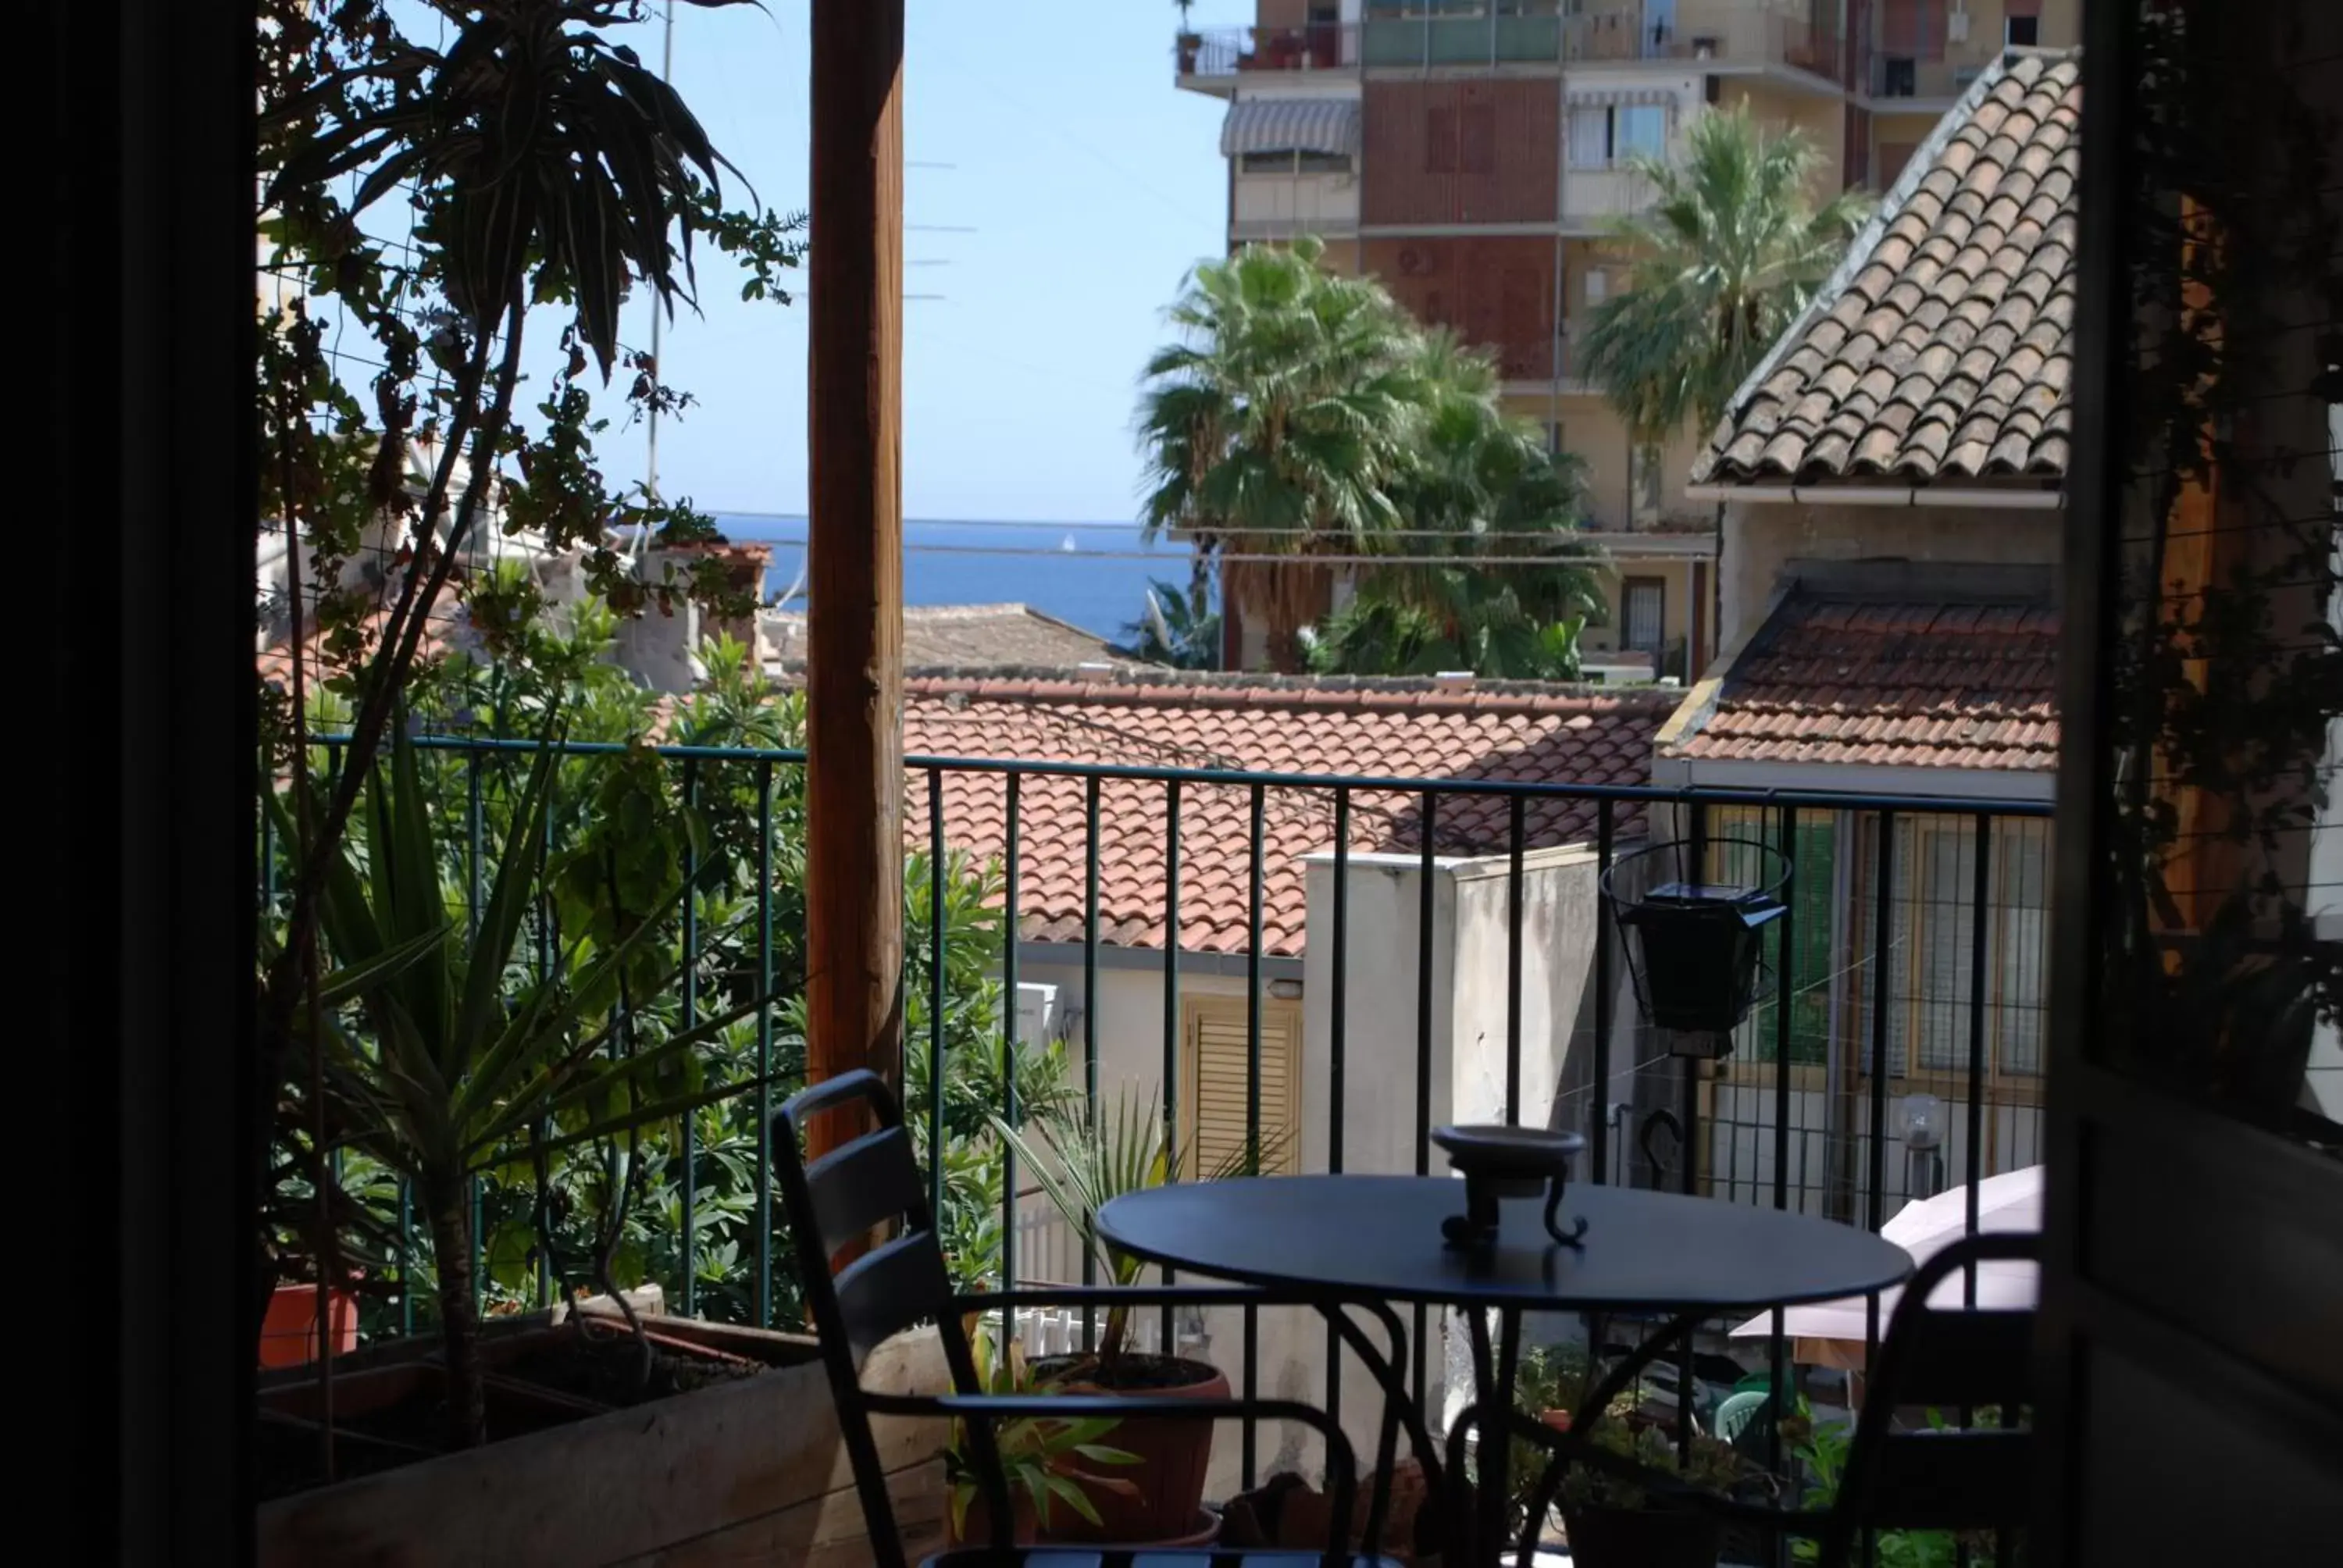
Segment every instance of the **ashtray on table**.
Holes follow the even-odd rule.
[[[1566,1187],[1570,1161],[1586,1147],[1580,1134],[1538,1128],[1497,1124],[1435,1127],[1431,1140],[1447,1153],[1451,1166],[1464,1178],[1467,1212],[1444,1219],[1442,1234],[1451,1247],[1483,1251],[1494,1245],[1498,1236],[1501,1199],[1544,1196],[1544,1224],[1548,1236],[1564,1245],[1579,1246],[1587,1224],[1582,1216],[1565,1230],[1556,1217]]]

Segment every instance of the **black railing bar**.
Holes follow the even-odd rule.
[[[1701,1171],[1700,1063],[1696,1059],[1679,1058],[1682,1132],[1680,1189],[1684,1195],[1697,1195]],[[1693,1432],[1693,1332],[1683,1335],[1677,1358],[1676,1436],[1679,1466],[1689,1470]],[[1689,833],[1693,859],[1689,875],[1697,882],[1710,881],[1707,804],[1695,800],[1690,804]]]
[[[1975,1236],[1979,1227],[1979,1185],[1983,1179],[1983,1104],[1986,1062],[1986,1011],[1989,922],[1986,918],[1989,901],[1992,839],[1990,816],[1979,812],[1974,822],[1972,934],[1966,1161],[1965,1234]],[[1973,1264],[1964,1271],[1965,1307],[1975,1309],[1976,1271]]]
[[[903,758],[906,771],[939,769],[955,772],[1017,772],[1034,777],[1096,778],[1146,782],[1181,782],[1332,791],[1338,789],[1390,793],[1582,799],[1654,803],[1801,807],[1963,816],[1984,810],[1997,816],[2049,819],[2055,814],[2052,801],[2016,799],[1902,795],[1767,788],[1682,787],[1598,784],[1590,782],[1289,773],[1259,770],[914,755]],[[661,746],[650,749],[661,759],[803,764],[807,759],[804,749]],[[411,738],[420,749],[536,752],[544,742],[518,739],[427,736]],[[564,755],[623,755],[633,749],[624,742],[552,741]],[[311,744],[332,749],[347,745],[348,736],[313,737]]]
[[[1255,783],[1250,791],[1247,984],[1246,1172],[1256,1176],[1261,1173],[1262,976],[1262,964],[1267,787]],[[1242,1346],[1242,1390],[1245,1400],[1257,1398],[1258,1310],[1249,1302],[1243,1309]],[[1242,1428],[1242,1475],[1243,1487],[1250,1492],[1256,1483],[1257,1422],[1248,1417]]]
[[[1335,795],[1332,876],[1333,905],[1331,918],[1330,955],[1332,994],[1329,1017],[1329,1088],[1328,1171],[1335,1175],[1343,1172],[1346,1094],[1347,965],[1349,874],[1350,793],[1340,789]],[[1331,1421],[1341,1422],[1341,1334],[1331,1314],[1327,1324],[1325,1405]]]
[[[1613,1026],[1612,920],[1608,901],[1600,896],[1600,888],[1612,869],[1615,845],[1615,802],[1605,799],[1598,802],[1596,843],[1598,894],[1594,965],[1596,992],[1593,1066],[1594,1099],[1589,1130],[1592,1180],[1597,1185],[1609,1181],[1609,1148],[1610,1039]]]
[[[1785,912],[1777,924],[1777,967],[1775,987],[1775,1068],[1774,1091],[1774,1207],[1780,1211],[1788,1207],[1788,1169],[1791,1096],[1789,1075],[1794,1040],[1795,994],[1791,987],[1797,969],[1796,912],[1803,892],[1797,878],[1797,807],[1785,804],[1780,808],[1779,841],[1789,872]],[[1786,1322],[1783,1309],[1773,1311],[1768,1341],[1768,1376],[1771,1403],[1767,1410],[1767,1461],[1770,1473],[1783,1474],[1782,1422],[1791,1409],[1787,1397]],[[1776,1561],[1785,1561],[1786,1542],[1776,1542]]]
[[[1428,789],[1422,796],[1419,829],[1419,885],[1417,976],[1417,1030],[1415,1120],[1415,1174],[1429,1174],[1433,1001],[1433,925],[1436,910],[1434,882],[1438,796]],[[1420,1410],[1424,1404],[1427,1386],[1426,1309],[1419,1303],[1413,1312],[1413,1397]]]
[[[1018,949],[1020,857],[1021,845],[1021,771],[1011,769],[1004,778],[1005,803],[1002,967],[1003,1017],[1001,1043],[1002,1120],[1011,1128],[1020,1125],[1016,1072],[1021,1046]],[[1002,1228],[1000,1276],[1004,1295],[1015,1292],[1019,1196],[1016,1152],[1013,1143],[1004,1138],[999,1142],[1003,1172]],[[1011,1344],[1015,1332],[1013,1312],[1004,1307],[1000,1344]]]
[[[1873,1015],[1869,1121],[1867,1228],[1876,1233],[1885,1221],[1885,1101],[1888,1073],[1887,1040],[1891,998],[1896,813],[1890,809],[1880,811],[1877,820],[1878,845],[1875,898],[1871,1002]],[[1916,1055],[1917,1040],[1906,1040],[1907,1058]]]
[[[944,1028],[944,977],[947,930],[944,869],[947,854],[941,774],[931,770],[925,775],[929,792],[929,888],[930,913],[928,990],[930,1071],[929,1147],[931,1215],[940,1224],[945,1203],[944,1152],[947,1063]]]
[[[1093,1141],[1099,1137],[1098,970],[1100,901],[1099,884],[1101,783],[1093,779],[1085,785],[1085,838],[1086,852],[1083,956],[1083,1030],[1085,1127]],[[1096,1250],[1086,1237],[1077,1238],[1081,1246],[1082,1283],[1095,1285]],[[1086,1302],[1082,1307],[1083,1349],[1087,1354],[1096,1350],[1095,1307]]]
[[[757,1327],[770,1329],[773,1324],[771,1285],[772,1243],[772,1167],[770,1086],[772,1081],[773,1009],[769,1000],[774,993],[773,858],[774,764],[769,759],[759,769],[759,997],[767,1000],[757,1008],[757,1188],[755,1214],[758,1269],[753,1305]]]
[[[1163,1115],[1163,1143],[1167,1180],[1178,1180],[1177,1161],[1168,1156],[1181,1146],[1177,1081],[1181,1039],[1179,963],[1182,949],[1179,924],[1182,779],[1166,779],[1164,930],[1163,933],[1161,1098]],[[1177,1355],[1172,1307],[1166,1303],[1161,1311],[1160,1351],[1166,1356]],[[1176,1281],[1173,1269],[1161,1269],[1161,1282],[1168,1286]]]
[[[1517,1124],[1520,1118],[1522,1057],[1523,957],[1523,930],[1524,910],[1525,798],[1514,796],[1509,801],[1507,905],[1507,1003],[1505,1081],[1505,1122]]]

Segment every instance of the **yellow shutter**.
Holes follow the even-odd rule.
[[[1192,998],[1186,1004],[1186,1043],[1182,1066],[1183,1180],[1200,1180],[1222,1171],[1242,1172],[1247,1146],[1249,1054],[1247,1007],[1243,997]],[[1260,1082],[1261,1173],[1290,1173],[1298,1169],[1301,1018],[1298,1007],[1263,999],[1261,1023]]]

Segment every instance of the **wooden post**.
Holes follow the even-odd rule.
[[[902,1031],[899,996],[902,896],[900,438],[901,372],[903,0],[815,0],[811,8],[810,498],[808,628],[809,1078],[813,1081],[867,1066],[900,1087]],[[825,1117],[811,1131],[816,1154],[850,1137],[854,1131]]]

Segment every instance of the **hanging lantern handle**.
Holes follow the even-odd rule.
[[[1653,1147],[1653,1135],[1664,1127],[1672,1133],[1680,1152],[1684,1141],[1683,1124],[1672,1111],[1664,1108],[1654,1110],[1644,1119],[1638,1135],[1638,1144],[1664,1187],[1671,1161],[1661,1157]]]

